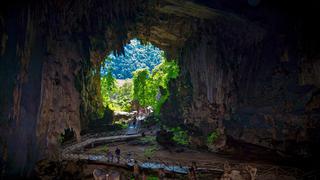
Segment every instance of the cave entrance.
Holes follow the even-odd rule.
[[[176,61],[166,59],[164,51],[148,42],[144,43],[137,39],[132,39],[123,47],[124,49],[123,53],[119,53],[111,52],[102,63],[100,73],[101,91],[104,107],[114,111],[114,116],[113,123],[121,122],[125,121],[129,122],[133,119],[141,119],[151,115],[151,114],[158,115],[161,107],[168,97],[169,93],[168,86],[169,80],[176,78],[178,76],[179,70]]]

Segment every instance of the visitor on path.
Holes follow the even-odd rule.
[[[117,147],[115,151],[116,159],[117,159],[117,163],[120,163],[120,154],[121,152],[119,148]]]
[[[131,152],[128,152],[127,155],[126,160],[127,158],[127,163],[131,163],[132,162],[131,159],[132,161],[132,156]]]
[[[145,172],[146,171],[142,171],[142,180],[147,180],[148,178]]]
[[[140,176],[139,171],[139,166],[137,161],[135,159],[133,168],[134,178],[135,180],[139,180],[139,174]]]
[[[197,170],[196,164],[197,163],[193,161],[191,167],[189,168],[188,177],[189,180],[197,180],[196,173],[196,168]]]
[[[107,154],[107,158],[108,162],[112,163],[113,161],[113,156],[112,152],[108,149]]]
[[[165,180],[165,174],[166,176],[165,172],[163,168],[159,168],[158,171],[158,176],[159,180]]]
[[[136,122],[137,122],[136,118],[134,118],[133,123],[133,127],[136,128]]]

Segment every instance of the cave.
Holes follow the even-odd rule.
[[[155,146],[165,153],[165,149],[175,148],[170,158],[179,157],[184,153],[192,157],[207,160],[209,164],[218,159],[222,159],[221,170],[203,177],[199,169],[207,168],[197,161],[198,169],[187,163],[188,159],[180,159],[188,169],[196,169],[197,178],[204,179],[222,178],[226,175],[230,179],[244,178],[269,179],[292,179],[319,178],[319,170],[315,163],[319,161],[320,130],[320,53],[320,28],[316,26],[318,5],[313,0],[308,2],[253,0],[208,1],[202,0],[100,0],[93,1],[81,0],[63,1],[59,0],[29,0],[23,1],[0,1],[0,178],[46,179],[45,167],[59,166],[49,176],[62,179],[93,179],[92,174],[82,177],[83,173],[89,171],[88,167],[94,167],[90,158],[84,161],[72,161],[61,153],[91,139],[99,138],[89,133],[99,128],[111,137],[119,136],[108,134],[112,131],[122,132],[119,126],[107,126],[115,114],[104,105],[101,90],[101,67],[105,58],[112,52],[120,54],[124,52],[124,46],[136,37],[143,43],[149,42],[165,52],[165,57],[178,65],[180,74],[168,82],[168,94],[157,115],[150,117],[150,122],[159,123],[151,131],[156,137],[149,138],[148,131],[129,136],[141,135],[140,139],[123,141],[125,147],[136,142],[148,142],[152,139],[162,145],[154,145],[144,154],[151,155]],[[59,138],[67,129],[72,129],[74,145],[67,148],[59,143]],[[126,170],[120,168],[115,170],[127,176],[133,166],[123,166]],[[267,165],[282,170],[269,174],[264,173]],[[178,179],[192,174],[179,175],[166,173]],[[89,146],[103,145],[103,143],[90,141]],[[80,153],[87,150],[87,146],[74,151]],[[109,164],[104,169],[115,168]],[[152,174],[152,170],[145,171]]]

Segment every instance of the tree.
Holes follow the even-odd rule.
[[[124,48],[124,54],[118,54],[112,53],[108,56],[106,62],[105,66],[109,66],[113,68],[113,76],[117,79],[125,79],[132,78],[133,76],[133,72],[139,69],[147,68],[150,71],[161,62],[161,57],[163,53],[160,49],[154,46],[150,43],[143,44],[142,45],[140,41],[136,39],[132,39],[129,44],[127,44]],[[103,74],[107,72],[102,71],[101,70],[102,74]]]
[[[133,74],[133,100],[137,100],[141,106],[145,107],[146,106],[148,101],[147,98],[147,80],[150,74],[149,73],[148,69],[147,69],[143,68],[145,69],[140,69],[136,70]]]
[[[101,77],[100,82],[101,80],[101,92],[103,100],[103,103],[106,108],[109,104],[110,104],[112,95],[113,95],[116,90],[116,81],[114,77],[112,75],[112,70],[113,69],[109,68],[106,75]]]
[[[133,99],[138,101],[141,106],[145,107],[152,106],[156,114],[160,113],[160,108],[167,99],[169,95],[168,85],[170,80],[175,78],[179,75],[179,70],[178,66],[175,61],[168,61],[163,57],[162,63],[155,67],[150,76],[148,69],[141,69],[134,72],[133,81]]]

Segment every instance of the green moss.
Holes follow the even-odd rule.
[[[149,147],[144,150],[144,156],[148,158],[149,157],[153,157],[157,150],[158,150],[156,146],[155,145],[150,147]]]
[[[217,130],[214,130],[213,132],[208,135],[207,139],[207,143],[210,144],[214,143],[219,137],[220,134],[219,133]]]
[[[172,140],[178,144],[183,145],[188,145],[188,141],[189,137],[187,133],[187,131],[183,130],[179,127],[175,127],[177,128],[171,128],[170,131],[173,132],[173,136]]]
[[[155,176],[149,176],[148,175],[147,180],[159,180],[159,178]]]
[[[140,141],[145,144],[156,144],[156,136],[147,136],[140,138]]]

